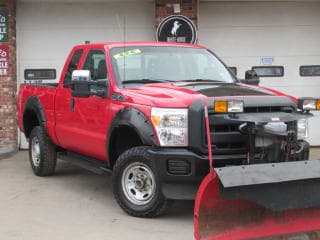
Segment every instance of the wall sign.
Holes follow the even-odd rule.
[[[272,65],[273,64],[275,60],[274,57],[261,57],[260,62],[261,60],[261,64],[266,65]]]
[[[9,71],[9,46],[7,45],[0,45],[0,76],[7,76]]]
[[[190,43],[195,43],[197,39],[197,33],[196,28],[192,21],[187,17],[180,15],[173,15],[163,19],[158,26],[156,34],[157,34],[157,41],[169,42]]]
[[[3,11],[0,11],[0,42],[7,42],[8,40],[8,16],[7,12]]]

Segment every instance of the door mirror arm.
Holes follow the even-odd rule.
[[[259,85],[260,81],[260,79],[257,73],[253,70],[247,70],[245,73],[245,79],[241,79],[240,82],[246,84],[255,85]]]

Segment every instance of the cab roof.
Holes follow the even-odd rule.
[[[95,43],[91,43],[79,45],[75,46],[78,47],[91,47],[89,48],[96,47],[105,47],[110,49],[116,47],[123,47],[128,46],[126,47],[135,46],[159,46],[174,47],[172,46],[181,47],[200,48],[206,49],[204,48],[206,47],[199,45],[195,44],[181,43],[165,42],[145,41],[139,41],[135,42],[132,41],[128,42],[109,42]]]

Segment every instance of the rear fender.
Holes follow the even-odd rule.
[[[31,119],[29,119],[29,117],[31,113],[36,115],[36,116],[38,123],[46,129],[46,117],[43,106],[42,105],[39,99],[35,96],[30,96],[32,97],[29,97],[25,104],[24,110],[23,113],[23,129],[27,138],[29,138],[31,131],[34,125],[38,124],[34,122],[29,122],[33,120]]]

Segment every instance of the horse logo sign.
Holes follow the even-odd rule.
[[[173,15],[163,19],[160,23],[157,29],[157,41],[171,42],[190,43],[195,43],[197,39],[197,35],[196,28],[192,21],[188,18],[184,16],[178,15]]]
[[[171,29],[171,33],[175,38],[177,35],[177,31],[180,27],[182,25],[178,22],[180,21],[174,21],[172,31]]]

